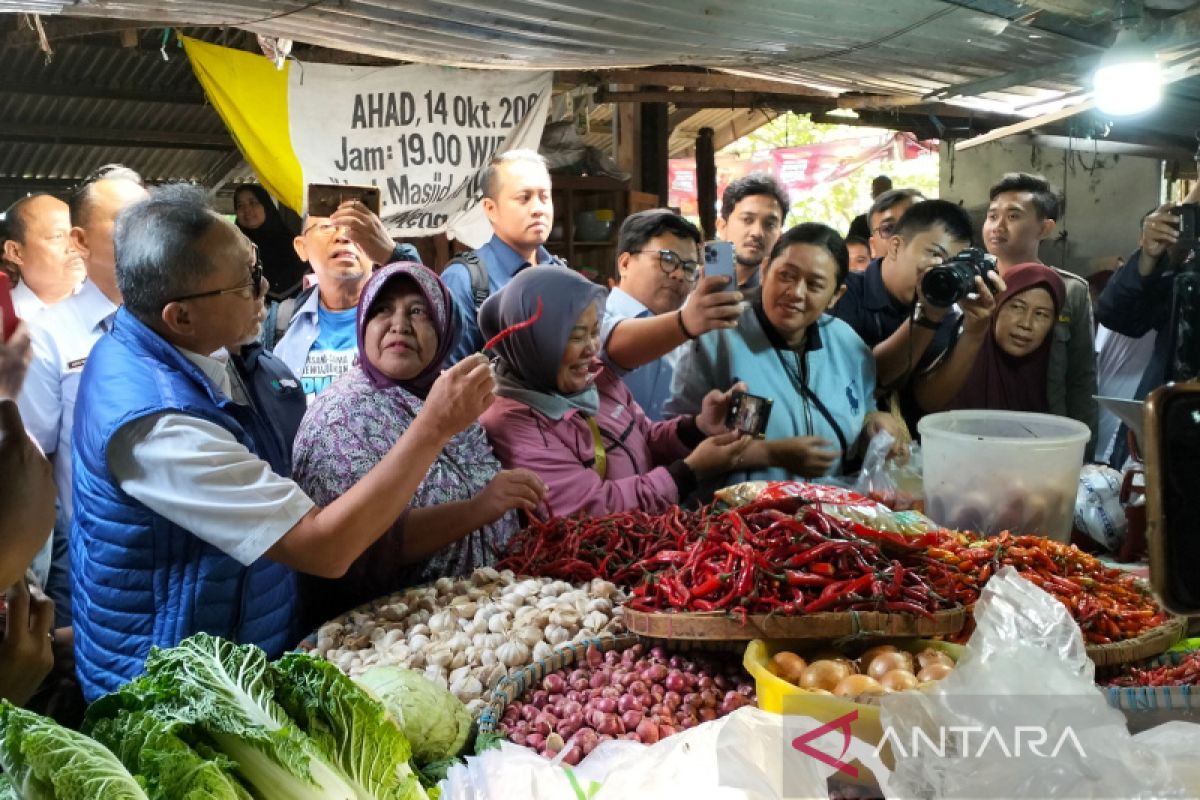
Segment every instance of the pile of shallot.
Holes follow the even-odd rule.
[[[587,649],[585,662],[545,675],[540,687],[507,707],[497,728],[513,743],[529,747],[550,758],[565,750],[563,761],[574,766],[603,740],[624,739],[653,744],[662,738],[733,712],[739,707],[756,703],[755,691],[738,664],[709,658],[669,655],[657,646],[648,652],[640,643],[622,651],[611,650],[603,654],[594,646]]]

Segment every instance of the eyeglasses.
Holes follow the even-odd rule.
[[[250,282],[235,287],[192,294],[174,298],[166,302],[178,302],[228,294],[243,292],[247,289],[251,289],[253,297],[256,299],[261,296],[263,267],[258,247],[254,243],[250,243],[252,254],[252,261],[249,267]]]
[[[337,229],[349,230],[349,226],[345,225],[340,225],[329,222],[322,222],[320,223],[315,223],[302,231],[302,236],[307,234],[315,230],[320,236],[327,236],[332,235]]]
[[[880,223],[880,225],[872,231],[882,239],[887,239],[893,236],[897,227],[897,222],[890,220]]]
[[[685,259],[674,251],[667,249],[659,250],[643,250],[631,251],[631,255],[646,253],[658,256],[660,269],[667,275],[671,275],[677,270],[682,270],[685,278],[690,281],[696,280],[700,266],[698,260]]]

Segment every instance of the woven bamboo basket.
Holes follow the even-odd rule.
[[[539,684],[546,675],[581,661],[585,656],[589,647],[593,646],[602,652],[626,649],[638,643],[639,637],[629,634],[605,636],[558,646],[549,657],[535,662],[523,668],[513,670],[498,682],[492,690],[485,706],[478,719],[479,733],[494,733],[508,704],[520,698],[533,687]]]
[[[1097,667],[1103,667],[1126,664],[1150,658],[1164,653],[1184,637],[1186,630],[1186,619],[1181,617],[1171,617],[1167,622],[1134,638],[1102,645],[1088,645],[1086,649],[1087,654]]]
[[[1106,687],[1104,691],[1110,705],[1128,714],[1167,714],[1179,719],[1200,716],[1200,685],[1184,685],[1180,686],[1154,686]],[[1178,665],[1186,653],[1171,652],[1163,654],[1140,665],[1145,668]]]
[[[799,615],[748,615],[743,623],[742,617],[719,612],[699,613],[654,613],[640,612],[626,607],[624,614],[625,625],[631,632],[654,639],[679,640],[745,642],[757,639],[828,639],[868,637],[911,637],[922,638],[955,633],[962,629],[966,620],[966,611],[959,607],[935,613],[932,619],[916,615],[873,612],[836,612]]]

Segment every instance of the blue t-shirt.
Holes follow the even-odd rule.
[[[301,384],[309,403],[335,379],[350,368],[357,354],[356,320],[357,308],[352,308],[341,311],[332,311],[320,306],[318,310],[318,320],[319,332],[309,352],[300,376]]]

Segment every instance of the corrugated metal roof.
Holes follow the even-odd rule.
[[[91,156],[120,157],[147,174],[216,180],[236,167],[219,118],[203,100],[182,51],[169,42],[165,62],[157,49],[164,26],[203,26],[187,33],[254,50],[254,33],[295,39],[299,59],[315,57],[312,46],[395,60],[490,68],[593,69],[663,65],[705,67],[730,74],[773,79],[796,86],[797,94],[878,95],[917,98],[976,81],[1019,75],[972,96],[943,98],[960,109],[899,106],[888,112],[897,127],[929,124],[930,112],[960,116],[999,111],[1027,116],[1079,98],[1087,67],[1107,42],[1107,15],[1057,14],[1052,6],[1071,9],[1079,4],[1030,0],[625,0],[315,0],[100,0],[55,4],[53,0],[0,0],[0,8],[62,14],[43,19],[55,51],[49,65],[36,46],[36,36],[13,16],[0,21],[0,140],[30,142],[53,130],[61,143],[0,147],[0,188],[24,174],[67,181],[94,167]],[[681,101],[671,105],[670,155],[690,151],[700,127],[713,127],[719,147],[774,115],[769,102],[748,102],[739,108],[692,108]],[[1178,147],[1200,123],[1200,78],[1171,86],[1169,102],[1155,115],[1117,125],[1112,135],[1164,139]],[[597,127],[587,142],[606,149],[612,141],[608,106],[599,105],[592,118]],[[141,26],[139,47],[116,47],[116,33],[98,37],[96,32]],[[245,167],[231,175],[234,181],[250,177]],[[885,124],[877,111],[870,124]],[[121,132],[140,132],[140,141]]]

